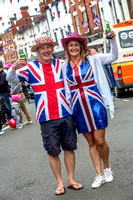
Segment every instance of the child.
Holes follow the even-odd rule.
[[[2,99],[0,95],[0,135],[4,134],[4,131],[2,129]]]
[[[16,120],[16,127],[17,129],[21,129],[22,128],[22,124],[21,126],[19,121],[20,121],[19,111],[20,113],[20,106],[19,102],[16,101],[19,99],[21,99],[21,95],[14,95],[12,97],[12,101],[14,102],[11,103],[12,109],[12,115]]]

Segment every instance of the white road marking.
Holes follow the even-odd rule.
[[[122,99],[124,100],[122,101],[128,102],[131,100]]]
[[[1,129],[4,130],[5,130],[9,128],[11,126],[7,126],[3,128]]]

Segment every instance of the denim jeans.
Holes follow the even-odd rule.
[[[12,118],[11,113],[11,106],[9,96],[11,95],[8,93],[1,93],[2,98],[3,97],[5,105],[8,110],[8,116],[9,120]]]
[[[16,114],[17,115],[14,115],[15,120],[16,118],[16,127],[19,127],[20,125],[19,120],[20,122],[20,116]]]

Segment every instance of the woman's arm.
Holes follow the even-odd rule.
[[[110,39],[111,48],[110,53],[104,53],[106,54],[102,53],[100,53],[93,55],[97,57],[98,57],[103,65],[105,64],[109,64],[113,62],[118,59],[118,49],[115,37],[115,35],[114,31],[111,31],[111,35],[113,35],[111,41]]]

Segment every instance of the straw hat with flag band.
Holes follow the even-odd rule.
[[[42,46],[40,45],[48,44],[52,44],[50,45],[55,46],[59,43],[53,41],[53,39],[52,39],[48,36],[43,36],[45,37],[41,37],[36,40],[35,39],[36,45],[34,45],[31,49],[32,52],[36,52],[38,47]]]
[[[87,48],[87,38],[80,37],[80,35],[78,33],[74,32],[72,33],[68,33],[67,37],[66,38],[62,38],[61,41],[61,42],[63,46],[63,47],[65,51],[67,47],[67,43],[72,40],[75,40],[81,43],[83,46],[84,52]]]

